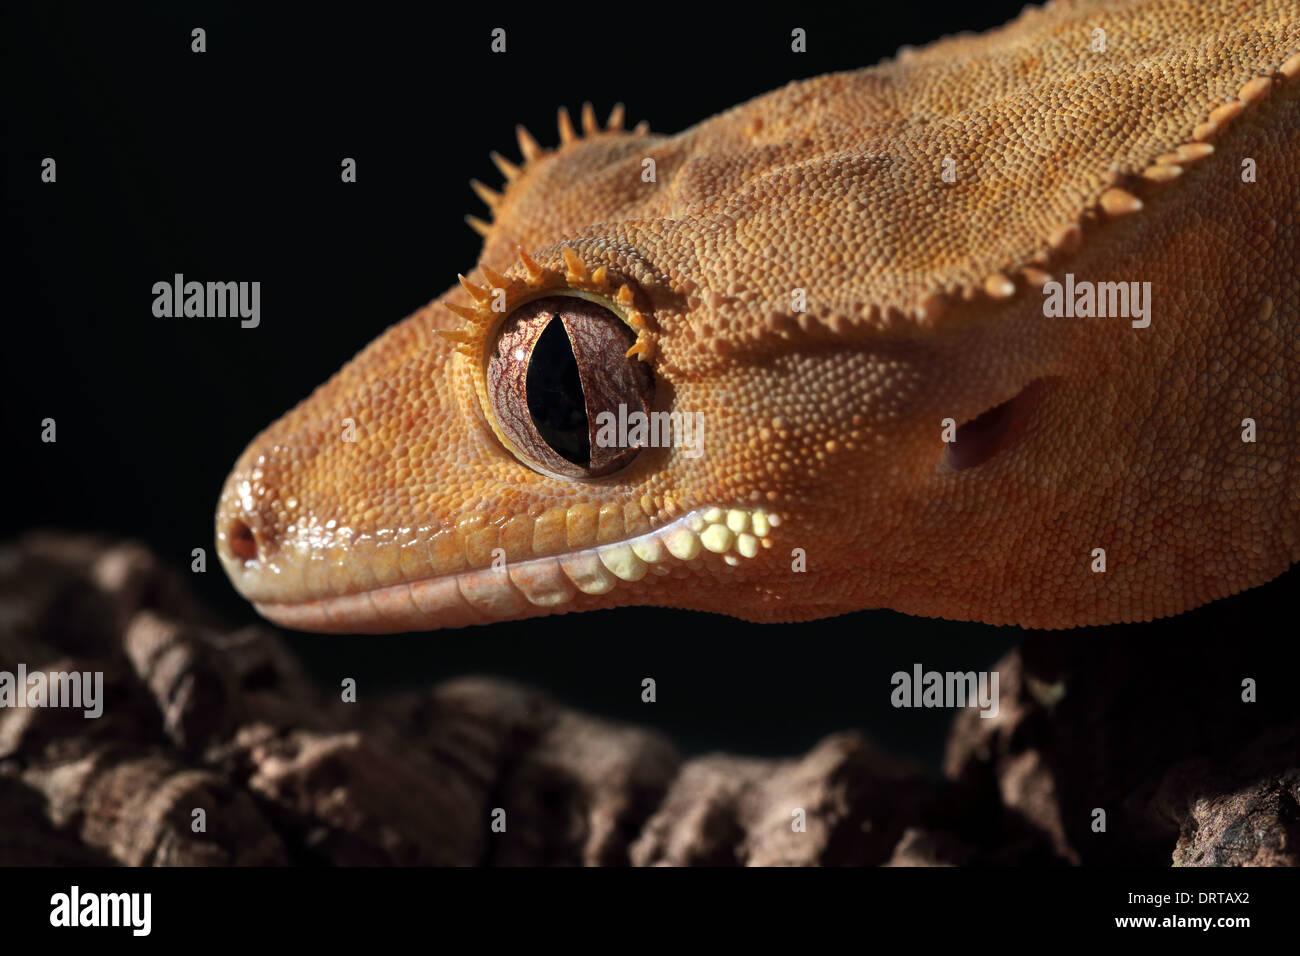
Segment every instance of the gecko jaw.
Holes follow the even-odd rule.
[[[584,596],[598,597],[611,591],[621,582],[637,582],[650,574],[667,575],[674,565],[698,561],[706,551],[720,556],[732,567],[759,554],[760,548],[771,547],[770,531],[780,525],[780,516],[760,509],[712,507],[696,508],[665,526],[624,541],[582,549],[566,554],[540,557],[301,602],[253,602],[258,612],[273,623],[290,629],[329,633],[386,633],[437,629],[519,619],[568,610]]]

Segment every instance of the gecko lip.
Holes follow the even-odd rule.
[[[458,627],[531,617],[565,610],[582,596],[606,595],[622,582],[637,582],[649,574],[668,575],[673,565],[696,561],[705,551],[720,555],[731,566],[757,555],[761,547],[771,547],[770,531],[781,523],[779,516],[761,509],[705,507],[695,509],[662,527],[630,539],[571,552],[449,574],[346,594],[299,602],[253,602],[259,613],[275,624],[292,629],[331,633],[386,633]]]

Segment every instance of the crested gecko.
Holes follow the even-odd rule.
[[[555,149],[518,130],[521,163],[493,154],[504,190],[473,183],[492,219],[469,218],[484,238],[478,266],[437,299],[385,332],[324,385],[252,441],[228,477],[215,514],[218,553],[234,585],[268,619],[298,630],[356,632],[424,630],[623,605],[658,605],[718,612],[751,621],[799,621],[878,606],[924,616],[1057,628],[1168,616],[1274,578],[1300,557],[1300,487],[1297,483],[1297,208],[1300,204],[1300,7],[1295,0],[1054,1],[986,34],[952,36],[873,67],[795,82],[670,136],[624,126],[621,106],[603,126],[585,105],[577,125],[562,109]]]

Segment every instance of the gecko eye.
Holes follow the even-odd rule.
[[[569,477],[595,477],[609,474],[629,464],[640,449],[600,440],[601,413],[612,413],[614,421],[633,412],[649,414],[655,387],[649,367],[624,353],[635,343],[635,333],[611,311],[586,299],[570,296],[552,296],[523,304],[503,322],[488,363],[486,389],[499,428],[526,463],[536,469]]]

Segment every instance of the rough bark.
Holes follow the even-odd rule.
[[[1171,637],[1140,641],[1108,636],[1085,641],[1035,637],[994,666],[1001,678],[1001,711],[989,721],[968,710],[957,715],[948,743],[944,771],[953,784],[948,804],[959,818],[969,823],[972,811],[999,815],[1004,832],[1041,837],[1054,857],[1071,864],[1174,865],[1294,864],[1297,852],[1296,779],[1300,772],[1300,727],[1293,692],[1274,679],[1267,703],[1243,701],[1240,683],[1244,676],[1260,677],[1260,657],[1245,650],[1245,641],[1224,641],[1218,634],[1192,639],[1170,631]],[[1182,688],[1181,698],[1151,691],[1153,686]],[[1098,828],[1098,811],[1104,813],[1104,829]]]

